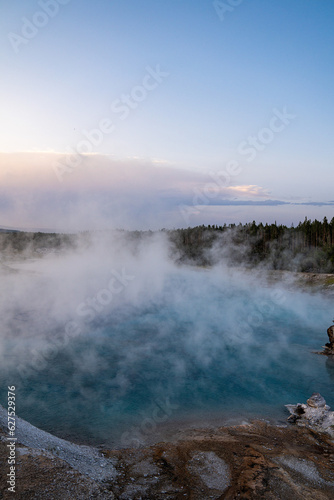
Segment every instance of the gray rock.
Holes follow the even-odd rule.
[[[333,325],[328,328],[327,333],[329,338],[329,342],[332,344],[334,344],[334,325]]]
[[[187,467],[190,472],[199,478],[205,485],[205,486],[211,490],[211,494],[210,498],[214,499],[219,498],[224,491],[231,485],[231,476],[230,469],[227,463],[216,455],[217,454],[211,451],[207,452],[202,451],[197,453],[193,454],[192,458],[188,463]]]
[[[16,416],[15,420],[16,422],[15,435],[17,442],[34,450],[37,455],[39,449],[40,454],[49,457],[53,455],[62,460],[63,460],[80,473],[86,475],[96,481],[111,481],[116,477],[117,472],[111,460],[104,457],[97,448],[75,444],[52,435],[42,430],[37,428],[24,420]],[[7,410],[0,405],[0,429],[7,430],[8,416]]]
[[[324,351],[323,354],[330,355],[334,355],[334,324],[327,329],[327,333],[329,338],[329,343],[326,343],[324,347]]]
[[[307,400],[307,404],[285,405],[291,414],[288,420],[291,423],[296,423],[297,425],[309,427],[319,432],[324,432],[328,434],[334,439],[334,413],[326,403],[325,399],[318,393],[313,393],[311,397]]]
[[[326,402],[324,398],[318,393],[313,393],[312,395],[307,401],[308,406],[315,408],[323,408],[326,406]]]

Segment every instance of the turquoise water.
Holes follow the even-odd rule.
[[[141,300],[123,302],[116,307],[108,307],[93,322],[85,324],[82,333],[74,338],[40,369],[30,370],[23,379],[17,374],[17,361],[2,370],[1,402],[4,406],[6,383],[17,386],[17,414],[33,424],[62,437],[81,442],[122,446],[145,444],[159,435],[160,429],[170,426],[177,427],[180,422],[208,422],[213,418],[240,420],[260,416],[278,421],[286,420],[285,404],[303,402],[315,391],[321,393],[330,405],[334,406],[334,366],[328,358],[314,354],[327,340],[326,330],[332,319],[332,301],[322,296],[269,288],[256,282],[246,282],[221,276],[211,272],[186,271],[167,276],[160,291],[148,299],[143,292]]]

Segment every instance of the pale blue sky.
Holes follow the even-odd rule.
[[[44,168],[50,171],[51,157],[75,149],[85,137],[82,131],[95,129],[104,118],[113,122],[113,130],[91,148],[96,155],[96,175],[107,154],[114,160],[109,171],[114,171],[116,162],[133,161],[133,170],[117,201],[118,210],[126,214],[136,198],[132,185],[137,186],[137,177],[148,171],[142,164],[170,169],[169,180],[175,175],[173,186],[164,184],[168,196],[155,184],[147,177],[147,197],[164,197],[163,206],[142,203],[142,193],[138,192],[138,207],[124,221],[124,226],[185,226],[186,221],[179,218],[180,206],[193,205],[195,182],[198,189],[205,190],[207,172],[224,170],[228,161],[237,161],[241,172],[229,179],[229,185],[242,187],[229,194],[224,192],[200,202],[201,206],[190,218],[189,224],[239,221],[275,219],[283,223],[299,220],[301,210],[294,205],[256,208],[237,204],[239,200],[276,200],[288,203],[328,202],[333,200],[334,60],[334,2],[329,0],[243,0],[220,18],[214,7],[214,2],[203,0],[62,0],[62,5],[56,0],[49,2],[57,11],[53,17],[47,13],[40,15],[43,4],[48,13],[47,0],[0,1],[1,120],[0,129],[0,151],[4,153],[50,152]],[[34,197],[35,182],[41,190],[41,175],[33,168],[31,159],[20,156],[20,167],[29,181],[22,188],[22,200]],[[88,199],[72,184],[65,189],[53,173],[54,186],[50,179],[45,186],[46,192],[52,192],[60,205],[65,199]],[[20,187],[23,179],[6,155],[2,163],[2,194],[7,200],[14,196],[14,180],[10,189],[5,180],[17,174]],[[134,103],[135,109],[129,108],[125,119],[110,106],[136,89],[143,98]],[[143,95],[139,89],[148,71],[158,67],[168,75]],[[294,117],[279,131],[266,131],[277,110],[282,113],[284,109]],[[90,193],[98,209],[107,218],[104,196],[109,184],[106,178],[103,186]],[[14,209],[11,214],[9,210],[0,214],[0,224],[29,224],[29,217],[22,219]],[[333,206],[311,209],[309,204],[303,212],[310,217],[334,216]],[[250,137],[261,137],[256,155],[242,154]],[[57,202],[44,217],[38,224],[54,224]],[[46,24],[36,28],[31,38],[26,38],[25,18],[36,24]],[[221,205],[232,200],[235,205],[234,212]],[[185,175],[182,188],[175,181]],[[73,212],[82,210],[82,205],[72,206]],[[115,178],[113,173],[108,181],[115,187]],[[258,186],[256,196],[250,186]],[[49,208],[44,201],[43,212]],[[228,0],[219,3],[229,5]]]

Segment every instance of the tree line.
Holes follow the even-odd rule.
[[[204,265],[209,265],[216,262],[221,258],[225,258],[232,264],[254,266],[262,264],[274,269],[308,272],[334,272],[334,216],[329,223],[326,217],[321,222],[316,219],[312,221],[306,217],[304,221],[299,223],[296,227],[279,224],[266,224],[253,222],[244,224],[205,225],[184,229],[177,229],[169,232],[171,240],[180,254],[180,261],[198,262]]]
[[[203,225],[181,229],[161,230],[169,238],[171,255],[177,262],[198,265],[212,265],[224,259],[231,265],[252,267],[262,265],[272,269],[312,272],[334,273],[334,216],[329,223],[326,217],[321,221],[316,220],[312,221],[306,217],[304,221],[299,223],[296,227],[279,224],[266,224],[253,222],[244,224]],[[29,256],[52,252],[60,252],[86,244],[88,247],[93,238],[93,233],[68,234],[13,231],[1,230],[0,235],[0,257],[19,255]],[[155,232],[149,231],[130,231],[118,230],[130,246],[143,239],[151,237]]]

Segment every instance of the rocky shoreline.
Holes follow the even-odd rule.
[[[302,426],[288,424],[276,427],[263,421],[255,421],[251,424],[207,429],[195,429],[182,432],[175,440],[137,449],[112,450],[76,445],[40,430],[18,417],[16,423],[16,499],[118,499],[122,500],[157,499],[282,499],[286,500],[329,499],[334,497],[334,427],[322,428],[318,418],[314,426],[310,420],[298,421]],[[7,411],[0,407],[0,498],[14,498],[7,488],[8,458],[8,448]],[[322,399],[313,395],[308,402],[318,404],[320,412],[329,411]],[[317,406],[308,406],[315,411]]]

